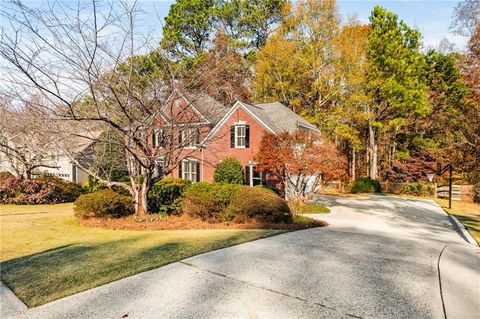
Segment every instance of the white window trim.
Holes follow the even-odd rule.
[[[196,134],[197,136],[197,130],[195,129],[188,128],[181,131],[182,137],[182,142],[183,148],[188,149],[196,149],[197,147],[197,142],[196,144],[197,139]],[[191,136],[193,137],[193,146],[192,144],[186,145],[186,141],[188,140],[186,132],[192,132]]]
[[[165,142],[164,130],[163,129],[158,129],[154,131],[154,147],[157,148],[163,148],[163,146],[160,146],[159,139],[159,135],[161,135],[163,136],[163,140],[164,144]]]
[[[181,161],[182,169],[182,174],[181,179],[184,179],[189,180],[193,183],[200,182],[199,179],[194,181],[192,176],[195,176],[195,179],[197,179],[198,174],[197,167],[198,161],[194,159],[185,159]],[[185,167],[188,166],[189,168],[188,173],[190,177],[191,178],[187,178]],[[191,168],[193,167],[194,169]]]
[[[234,127],[234,147],[239,149],[246,148],[246,123],[241,123],[243,124],[235,124]],[[237,129],[241,127],[243,127],[244,133],[244,135],[243,136],[239,136],[237,132]],[[244,144],[242,145],[238,145],[238,139],[239,137],[243,137],[244,141]]]

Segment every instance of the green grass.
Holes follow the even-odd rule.
[[[331,212],[329,208],[321,205],[319,204],[309,204],[305,209],[304,213],[307,214],[322,214],[329,213]]]
[[[152,269],[201,253],[277,234],[283,232],[278,230],[187,230],[165,231],[133,231],[90,228],[77,224],[73,217],[73,204],[61,204],[59,205],[12,206],[0,206],[0,230],[1,248],[0,255],[1,279],[18,297],[30,307],[39,305],[138,273]]]
[[[467,229],[474,239],[480,244],[480,204],[476,204],[467,202],[459,201],[452,201],[452,209],[448,209],[448,200],[436,198],[435,201],[448,213],[455,216]]]

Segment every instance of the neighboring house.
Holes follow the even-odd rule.
[[[0,151],[0,171],[7,171],[15,175],[25,175],[26,166],[37,167],[32,171],[32,176],[37,176],[42,174],[53,175],[61,178],[67,181],[75,182],[81,184],[88,181],[88,174],[77,166],[70,158],[67,154],[58,148],[51,146],[49,151],[40,152],[17,146],[11,140],[10,146],[17,154],[13,155],[13,151],[8,151],[4,150]],[[83,150],[89,148],[92,144],[90,140],[77,138],[72,144]],[[17,158],[18,156],[22,156],[23,162]]]
[[[245,170],[245,183],[250,186],[261,184],[274,185],[278,182],[271,176],[266,176],[255,169],[256,165],[253,157],[258,153],[263,135],[267,132],[277,134],[284,131],[293,132],[300,129],[318,132],[317,128],[279,102],[257,104],[253,105],[238,101],[232,107],[227,107],[204,94],[182,94],[176,96],[175,101],[167,101],[166,106],[162,107],[158,121],[170,121],[171,117],[180,114],[190,114],[186,123],[179,124],[178,141],[184,145],[182,156],[178,156],[179,162],[178,169],[168,175],[198,182],[202,181],[213,182],[215,166],[224,159],[228,157],[238,158]],[[162,130],[154,130],[153,147],[163,148]]]

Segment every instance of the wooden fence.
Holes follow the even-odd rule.
[[[460,185],[452,185],[452,200],[462,201],[462,186]],[[447,185],[445,186],[441,186],[436,188],[436,196],[440,198],[448,198],[449,196],[449,186]]]
[[[452,185],[452,200],[465,201],[471,202],[473,199],[473,185]],[[387,193],[400,194],[404,193],[404,187],[411,183],[403,183],[391,182],[387,181],[385,182],[380,182],[382,190],[382,192]],[[448,185],[437,186],[436,184],[424,184],[432,187],[429,195],[432,196],[442,198],[448,198]],[[341,182],[335,181],[326,186],[322,191],[333,192],[340,192],[340,193],[349,191],[349,186]]]

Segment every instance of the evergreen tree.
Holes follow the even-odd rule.
[[[419,51],[421,44],[421,37],[419,32],[407,26],[404,22],[399,20],[397,15],[377,5],[370,16],[370,24],[371,28],[367,48],[367,56],[369,67],[366,77],[366,84],[367,92],[371,102],[367,110],[369,116],[368,133],[368,153],[369,175],[373,180],[378,177],[378,166],[379,142],[380,138],[387,136],[388,138],[385,148],[386,155],[390,154],[388,161],[396,151],[395,137],[399,128],[405,124],[406,116],[425,116],[431,112],[426,93],[426,86],[422,77],[422,73],[425,69],[425,58]]]

